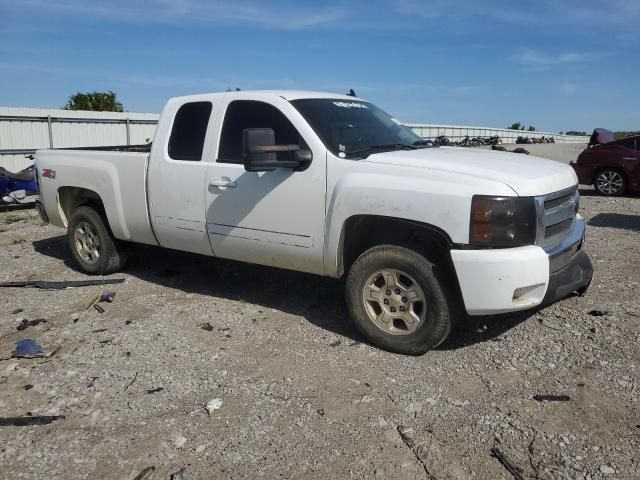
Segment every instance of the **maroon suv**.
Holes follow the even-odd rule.
[[[598,134],[597,129],[592,136],[588,146],[571,165],[577,174],[580,184],[593,185],[600,194],[611,196],[621,195],[627,191],[640,191],[640,135],[628,137],[618,140],[601,143],[600,141],[603,137],[607,139],[602,133]]]

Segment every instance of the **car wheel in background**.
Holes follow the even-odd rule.
[[[624,194],[626,190],[626,177],[622,171],[615,169],[602,169],[596,173],[593,184],[595,189],[602,195],[611,196],[618,196]]]

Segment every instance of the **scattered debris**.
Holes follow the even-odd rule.
[[[467,466],[459,462],[453,453],[449,451],[433,435],[428,435],[424,440],[417,442],[414,437],[415,435],[413,428],[399,425],[397,430],[402,440],[408,448],[410,448],[418,461],[422,466],[428,478],[435,478],[443,480],[465,480],[472,477],[472,472]]]
[[[337,341],[331,343],[331,344],[328,345],[331,347],[336,347],[342,344],[341,340],[335,340]]]
[[[26,384],[28,385],[24,385],[23,389],[25,390],[29,390],[33,388],[33,385],[31,384]]]
[[[122,278],[120,279],[109,279],[91,280],[69,281],[20,281],[0,282],[0,287],[19,288],[29,288],[52,289],[62,289],[80,287],[111,284],[122,283],[126,279]]]
[[[158,388],[150,389],[146,390],[146,393],[149,394],[154,394],[162,391],[165,389],[162,387],[156,387]]]
[[[514,464],[511,461],[503,452],[496,447],[491,449],[492,455],[509,471],[516,480],[524,480],[523,471],[518,467]]]
[[[172,473],[170,476],[170,480],[183,480],[183,475],[185,468],[186,467],[182,467],[181,469],[176,472]]]
[[[210,332],[214,330],[214,327],[208,322],[198,325],[202,329]]]
[[[100,333],[108,331],[108,329],[106,328],[99,328],[101,329],[96,329],[91,332],[93,333]]]
[[[105,302],[109,303],[113,302],[116,293],[115,292],[110,290],[106,290],[100,294],[100,297],[99,301],[101,302]]]
[[[38,325],[38,324],[48,322],[44,319],[39,319],[31,320],[23,319],[20,323],[16,328],[16,330],[21,331],[22,331],[29,327]]]
[[[134,377],[130,383],[125,387],[123,391],[126,391],[136,380],[138,376],[138,372],[136,372]],[[129,353],[128,351],[127,353]]]
[[[77,313],[73,313],[70,317],[73,323],[77,323],[79,319],[79,314]]]
[[[506,152],[508,151],[505,147],[497,145],[492,145],[491,149],[493,150]]]
[[[545,318],[542,318],[540,321],[541,324],[546,327],[555,330],[560,330],[562,329],[560,323],[554,320]]]
[[[542,402],[543,401],[562,401],[560,402],[568,401],[570,400],[570,396],[562,394],[560,395],[551,395],[537,394],[533,396],[534,400]]]
[[[179,449],[183,447],[186,443],[187,442],[187,438],[179,433],[174,433],[176,434],[173,434],[171,439],[173,444],[175,448]]]
[[[188,413],[191,414],[204,410],[206,410],[209,415],[214,411],[221,408],[223,404],[223,400],[219,398],[215,398],[210,400],[202,407],[192,411]]]
[[[518,147],[511,151],[514,153],[524,154],[529,155],[530,153],[529,151],[521,147]]]
[[[486,331],[487,331],[488,328],[486,324],[483,324],[482,326],[476,329],[477,334],[478,333],[482,333]]]
[[[94,387],[95,381],[100,377],[89,377],[89,383],[85,386],[85,390],[88,390]]]
[[[602,465],[601,465],[599,469],[602,474],[606,475],[610,475],[615,473],[615,468],[614,470],[611,466],[604,464]]]
[[[460,400],[449,400],[449,403],[454,406],[461,407],[469,405],[471,403],[467,400],[462,401]]]
[[[64,415],[56,415],[52,416],[36,416],[14,417],[0,417],[0,426],[23,426],[42,425],[46,425],[52,423],[53,421],[66,419]]]
[[[11,314],[17,314],[23,312],[23,309],[21,308],[17,308],[12,311],[11,310]]]
[[[605,310],[603,311],[595,309],[588,312],[590,316],[604,316],[608,315],[609,312]]]
[[[325,412],[323,408],[321,408],[317,410],[317,412],[320,416],[324,416],[325,414]]]
[[[155,466],[149,466],[142,470],[133,480],[149,480],[153,474],[155,470]]]
[[[106,311],[101,306],[96,303],[94,303],[93,306],[94,309],[100,313],[104,313]]]
[[[32,339],[24,339],[16,342],[16,350],[12,354],[13,357],[22,358],[46,358],[41,346],[36,342]]]
[[[92,307],[99,299],[100,298],[100,294],[94,292],[87,296],[80,304],[78,308],[81,311],[85,311]]]

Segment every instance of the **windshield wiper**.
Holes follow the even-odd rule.
[[[413,146],[431,146],[433,147],[438,146],[431,140],[426,140],[422,139],[424,140],[418,140],[412,143]]]
[[[419,147],[409,144],[395,143],[391,143],[389,144],[382,144],[374,145],[361,149],[345,152],[347,156],[355,155],[359,154],[364,153],[370,154],[376,151],[388,150],[399,149],[405,149],[414,150]]]

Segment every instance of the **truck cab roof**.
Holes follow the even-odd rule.
[[[184,103],[191,101],[196,101],[222,95],[235,97],[242,99],[253,95],[270,96],[283,98],[288,101],[301,99],[322,98],[341,99],[354,101],[355,100],[364,101],[363,99],[343,94],[330,93],[326,92],[298,90],[239,90],[241,91],[219,92],[215,92],[203,94],[175,97],[170,100]]]

